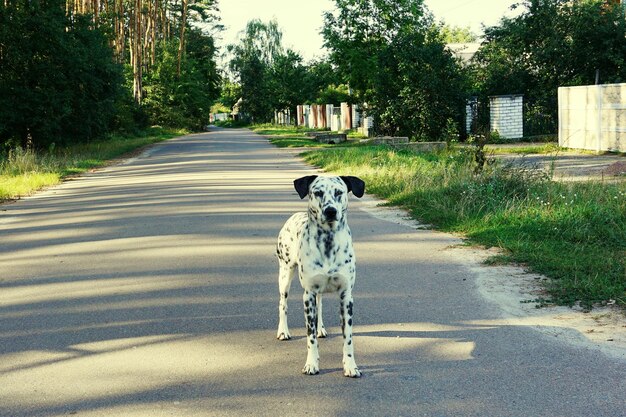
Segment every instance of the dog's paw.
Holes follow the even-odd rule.
[[[351,355],[347,357],[346,357],[343,362],[344,376],[354,378],[358,378],[362,376],[361,372],[358,368],[353,357]]]
[[[318,329],[317,333],[317,337],[319,338],[323,338],[327,337],[328,334],[325,328],[323,327],[322,327]]]
[[[318,365],[306,363],[303,369],[302,368],[302,373],[308,375],[314,375],[319,374],[319,367]]]
[[[277,339],[283,341],[290,340],[291,338],[289,332],[279,331],[277,335]]]
[[[355,366],[356,367],[348,368],[344,368],[344,376],[352,378],[360,378],[362,375],[361,371]]]

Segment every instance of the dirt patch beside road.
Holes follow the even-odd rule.
[[[553,179],[561,181],[574,181],[597,180],[615,181],[626,180],[626,154],[602,154],[598,155],[569,150],[546,154],[516,154],[494,153],[493,156],[507,164],[532,168],[541,169],[552,175]],[[497,145],[498,149],[506,146]],[[506,145],[512,147],[516,145]]]
[[[458,247],[449,249],[453,257],[460,259],[477,275],[477,285],[481,295],[494,304],[501,310],[502,319],[489,322],[481,322],[472,324],[526,326],[534,328],[563,342],[576,345],[582,348],[598,350],[608,355],[626,360],[626,317],[620,308],[613,306],[599,306],[590,311],[578,307],[552,306],[537,308],[537,299],[546,295],[541,283],[548,278],[541,275],[530,273],[519,265],[506,265],[490,266],[483,264],[487,258],[496,254],[496,249]]]

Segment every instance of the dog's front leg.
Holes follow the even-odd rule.
[[[319,338],[323,338],[327,337],[327,332],[323,323],[322,299],[322,294],[318,292],[317,297],[317,337]]]
[[[316,294],[305,289],[303,297],[305,318],[307,333],[307,359],[304,367],[302,371],[304,374],[313,375],[319,373],[319,354],[316,329],[317,319]]]
[[[352,329],[353,323],[353,298],[350,289],[343,291],[340,295],[340,307],[342,332],[344,344],[343,345],[343,360],[344,376],[356,378],[361,377],[361,373],[356,364],[354,356],[354,349]]]

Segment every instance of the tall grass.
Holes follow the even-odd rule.
[[[0,153],[0,201],[28,195],[42,188],[58,184],[64,178],[68,176],[82,173],[91,169],[106,165],[110,160],[124,155],[148,145],[185,133],[185,131],[159,128],[151,128],[140,134],[132,137],[113,136],[103,140],[62,148],[53,148],[47,151],[35,151],[31,149],[26,150],[19,148],[9,149],[2,157]]]
[[[524,263],[531,269],[551,278],[548,288],[552,302],[570,305],[578,301],[586,306],[611,300],[626,306],[626,183],[556,183],[537,171],[502,167],[495,163],[486,167],[480,175],[474,174],[473,158],[468,150],[451,151],[438,154],[419,154],[379,147],[359,147],[306,152],[304,156],[307,161],[328,171],[361,176],[366,182],[369,191],[386,199],[392,204],[407,208],[416,218],[434,225],[443,230],[462,233],[475,243],[502,248],[508,261]]]

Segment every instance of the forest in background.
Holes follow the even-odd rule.
[[[219,18],[216,0],[1,0],[0,5],[0,143],[6,148],[17,146],[45,149],[51,146],[86,142],[112,132],[131,133],[149,125],[159,125],[197,129],[207,122],[211,104],[219,97],[221,79],[215,59],[217,53],[213,33],[219,29]]]

